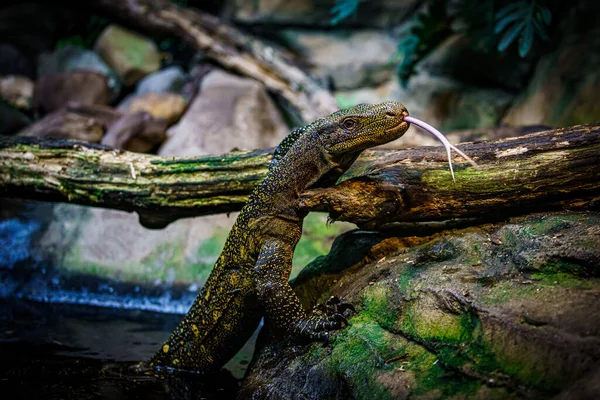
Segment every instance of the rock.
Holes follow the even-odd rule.
[[[107,77],[100,73],[93,71],[71,71],[63,73],[51,73],[40,76],[37,82],[34,97],[34,106],[46,113],[57,110],[72,102],[78,103],[82,105],[90,105],[94,104],[107,105],[110,101],[111,95]]]
[[[155,43],[151,40],[135,32],[123,28],[116,25],[109,25],[98,38],[93,49],[117,72],[125,86],[129,86],[133,85],[145,76],[156,71],[160,68],[160,56],[159,51]]]
[[[600,27],[592,20],[600,9],[597,3],[589,3],[597,8],[595,13],[587,8],[583,16],[576,6],[567,13],[565,25],[561,30],[561,42],[555,51],[541,57],[537,64],[533,75],[524,91],[518,97],[501,122],[510,125],[548,124],[555,126],[562,126],[591,123],[600,120],[600,104],[597,100],[597,94],[600,89]],[[589,26],[589,29],[582,29],[581,26]]]
[[[102,139],[101,144],[119,149],[141,153],[147,153],[156,148],[163,142],[166,136],[166,131],[168,126],[167,121],[161,118],[155,118],[145,111],[133,112],[135,113],[126,114],[110,125],[106,133]]]
[[[31,121],[29,117],[8,103],[3,101],[0,98],[0,134],[5,135],[10,135],[16,133],[31,123]]]
[[[147,92],[137,95],[132,95],[123,101],[118,108],[126,113],[147,112],[155,118],[160,118],[164,119],[171,125],[179,120],[185,111],[187,104],[186,100],[179,94],[171,93],[163,93]]]
[[[8,43],[0,43],[0,76],[14,75],[15,76],[22,76],[32,79],[36,73],[30,60],[16,47]]]
[[[287,44],[304,58],[314,76],[324,81],[331,81],[334,88],[339,90],[361,88],[367,86],[376,86],[388,80],[394,75],[396,62],[394,58],[397,44],[395,38],[389,34],[379,31],[372,30],[350,31],[330,31],[324,32],[287,30],[281,35]]]
[[[201,86],[204,78],[208,73],[215,69],[213,65],[203,62],[198,63],[191,66],[188,76],[187,80],[182,88],[180,93],[188,102],[193,99],[196,94]]]
[[[0,97],[1,97],[17,108],[27,110],[31,109],[33,93],[34,91],[34,83],[28,78],[24,76],[14,75],[8,75],[6,76],[0,76]]]
[[[152,92],[157,93],[164,93],[168,92],[173,93],[180,93],[187,80],[187,76],[181,67],[177,66],[172,66],[150,74],[139,81],[136,88],[136,94],[140,94]]]
[[[19,136],[38,137],[50,137],[59,138],[82,141],[93,143],[98,143],[101,139],[104,133],[104,127],[102,123],[92,117],[71,112],[63,109],[47,115],[43,118],[30,125],[26,128],[19,132]]]
[[[126,281],[134,281],[145,285],[181,283],[197,288],[203,284],[220,252],[237,214],[181,219],[160,230],[149,230],[141,226],[136,215],[118,211],[87,208],[64,204],[55,206],[53,221],[42,236],[40,246],[61,270],[76,271]],[[218,154],[239,147],[254,148],[275,146],[288,132],[282,118],[263,86],[254,80],[241,78],[221,72],[211,72],[205,81],[202,91],[196,98],[178,125],[173,128],[167,143],[160,148],[159,154],[165,156],[189,156],[196,157],[206,154]]]
[[[196,96],[179,122],[168,131],[168,137],[157,153],[162,155],[196,156],[200,154],[219,154],[231,151],[233,148],[246,149],[263,148],[276,145],[289,131],[281,115],[267,93],[263,85],[252,79],[238,77],[221,71],[212,71],[204,79],[200,93]]]
[[[49,54],[47,53],[40,56],[38,67],[38,77],[53,73],[63,73],[84,70],[95,71],[107,77],[109,86],[113,99],[117,97],[121,88],[121,84],[117,75],[97,54],[92,51],[72,46],[67,46]]]
[[[527,398],[548,398],[562,392],[589,396],[598,386],[583,384],[600,373],[600,271],[600,213],[563,213],[531,215],[512,219],[507,223],[474,227],[421,237],[398,237],[393,234],[350,232],[337,239],[329,256],[318,259],[299,274],[293,285],[305,305],[312,306],[334,294],[354,304],[359,312],[350,318],[348,327],[332,338],[329,345],[283,341],[270,342],[267,334],[261,334],[265,346],[259,351],[244,382],[238,398],[328,398],[332,399],[413,398],[509,398],[517,393]]]
[[[253,2],[229,1],[225,9],[226,16],[239,23],[246,24],[273,25],[290,25],[312,27],[331,27],[332,16],[331,11],[336,2],[334,0],[318,1],[289,0],[284,2],[276,0],[262,0]],[[360,2],[358,12],[359,17],[354,16],[342,21],[339,25],[385,28],[393,27],[406,18],[421,3],[415,0],[376,0],[367,2]]]

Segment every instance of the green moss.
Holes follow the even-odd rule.
[[[410,298],[413,293],[414,293],[416,288],[415,281],[419,274],[420,269],[414,266],[407,264],[398,277],[398,284],[400,291],[406,298]]]
[[[401,326],[402,332],[411,337],[418,337],[420,342],[421,341],[432,347],[436,347],[438,343],[449,344],[456,344],[464,342],[470,338],[472,330],[472,324],[469,314],[453,314],[441,310],[435,305],[430,297],[422,297],[422,298],[405,303]]]
[[[511,300],[517,300],[525,298],[530,298],[536,295],[536,286],[532,284],[527,284],[509,281],[501,281],[493,285],[482,288],[478,298],[481,303],[485,305],[498,304],[505,303]]]
[[[382,358],[382,353],[388,352],[391,348],[388,333],[376,324],[357,320],[341,334],[333,344],[331,353],[327,359],[328,369],[342,375],[351,387],[352,392],[357,399],[392,399],[391,393],[375,379],[377,371],[391,369]]]
[[[342,377],[348,383],[356,399],[381,399],[394,398],[394,383],[388,387],[382,382],[395,382],[398,378],[410,383],[407,388],[410,393],[409,397],[421,395],[446,398],[458,395],[468,398],[484,385],[479,381],[446,369],[438,360],[438,356],[422,346],[409,341],[401,336],[392,334],[371,320],[371,313],[362,312],[359,316],[353,318],[351,326],[338,336],[332,346],[331,354],[326,354],[321,348],[313,350],[313,360],[325,359],[331,373]]]
[[[397,321],[397,312],[390,303],[390,291],[388,288],[378,285],[374,286],[370,286],[363,291],[362,297],[363,311],[360,313],[367,319],[374,321],[382,327],[389,330],[393,329]]]
[[[596,278],[588,278],[586,271],[581,265],[562,261],[553,261],[543,266],[539,272],[534,273],[531,275],[532,279],[538,280],[540,285],[547,286],[556,286],[566,288],[570,288],[591,289],[598,286],[599,280]]]
[[[449,169],[440,169],[424,171],[421,175],[421,180],[423,184],[436,190],[443,191],[456,191],[472,193],[479,193],[483,192],[494,193],[501,193],[514,191],[518,187],[505,184],[511,180],[507,179],[508,174],[513,174],[513,170],[504,169],[500,170],[486,169],[477,169],[473,167],[453,163],[455,178],[454,182]]]

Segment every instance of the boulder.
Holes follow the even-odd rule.
[[[166,120],[161,118],[155,118],[147,112],[141,111],[125,114],[113,122],[109,125],[105,135],[102,139],[101,144],[119,149],[141,153],[147,153],[158,147],[158,145],[164,141],[168,124]]]
[[[27,110],[31,109],[32,101],[34,90],[34,84],[28,77],[17,75],[7,75],[5,76],[0,76],[0,97],[7,101],[15,107],[20,109]]]
[[[169,129],[167,139],[157,153],[163,155],[196,156],[200,154],[218,154],[228,152],[235,148],[242,149],[264,148],[277,145],[289,132],[283,118],[261,83],[251,79],[243,78],[221,71],[212,71],[204,78],[201,91],[193,100],[178,124]]]
[[[300,55],[309,66],[310,72],[322,80],[330,82],[336,90],[345,90],[378,85],[390,79],[395,73],[395,68],[396,39],[390,34],[384,32],[372,30],[348,31],[325,31],[321,32],[296,30],[287,30],[280,34],[287,44]]]
[[[180,93],[187,80],[187,76],[181,67],[177,66],[171,66],[148,75],[139,81],[136,87],[135,93],[140,94],[152,92],[155,93]]]
[[[94,46],[94,50],[114,69],[126,86],[132,86],[145,76],[156,71],[160,68],[160,53],[155,43],[150,39],[139,34],[116,25],[109,25],[101,34],[98,38]]]
[[[229,1],[226,6],[225,15],[236,22],[244,24],[275,25],[291,25],[312,27],[331,27],[332,9],[337,2],[333,0],[319,1],[289,0],[284,2],[277,0],[261,0],[252,2],[236,1]],[[384,28],[390,28],[395,26],[406,18],[419,6],[420,2],[415,0],[375,0],[366,2],[359,2],[358,13],[343,21],[338,25],[345,26],[354,26]]]
[[[74,113],[64,109],[48,114],[48,115],[25,128],[18,133],[19,136],[38,137],[50,137],[59,138],[96,143],[100,141],[105,132],[103,124],[96,119],[90,116]]]
[[[358,312],[349,318],[349,326],[332,337],[329,344],[271,340],[267,332],[261,334],[264,345],[256,355],[238,398],[326,398],[330,399],[417,398],[506,398],[514,396],[529,398],[596,398],[598,385],[591,384],[600,373],[600,272],[600,214],[563,212],[531,215],[512,219],[508,222],[412,237],[383,233],[354,231],[338,237],[329,256],[318,258],[300,273],[293,285],[305,306],[311,307],[333,295],[355,304]]]
[[[107,77],[100,73],[89,70],[84,71],[73,71],[61,73],[50,73],[42,75],[37,80],[34,97],[34,107],[45,113],[49,113],[64,107],[71,102],[78,103],[82,105],[90,105],[94,104],[105,105],[109,104],[111,95]]]
[[[111,99],[115,99],[118,95],[121,88],[121,84],[118,76],[97,54],[92,51],[72,46],[66,46],[52,53],[45,53],[40,56],[38,66],[38,77],[53,73],[63,73],[77,71],[94,71],[106,76],[111,93]]]
[[[187,104],[186,100],[181,95],[173,93],[166,93],[146,92],[141,94],[131,95],[124,99],[122,103],[117,107],[126,113],[147,112],[155,118],[160,118],[164,119],[171,125],[179,120],[185,111]]]

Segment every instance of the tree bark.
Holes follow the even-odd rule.
[[[476,169],[457,156],[454,162],[456,182],[452,182],[443,147],[423,147],[393,151],[387,150],[367,150],[334,187],[309,189],[302,197],[302,206],[308,211],[327,211],[333,220],[351,221],[361,227],[371,229],[395,222],[422,222],[441,221],[456,218],[481,218],[490,220],[496,217],[560,208],[598,209],[600,204],[600,124],[557,129],[509,139],[466,143],[459,147],[480,165]],[[148,227],[160,228],[179,218],[235,211],[242,207],[251,191],[267,174],[271,153],[269,149],[195,158],[170,158],[121,151],[102,146],[54,139],[38,139],[22,137],[0,137],[0,195],[34,200],[59,201],[138,212],[141,223]]]
[[[246,32],[243,32],[213,16],[194,9],[181,7],[167,0],[92,0],[86,3],[86,7],[94,7],[101,13],[126,25],[155,34],[162,34],[180,40],[230,70],[261,81],[271,92],[281,97],[302,123],[307,123],[337,110],[337,106],[333,95],[291,62],[291,58],[283,51],[268,45]]]

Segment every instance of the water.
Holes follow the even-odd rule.
[[[136,310],[114,309],[75,305],[37,303],[31,301],[2,299],[0,303],[0,393],[12,393],[11,398],[24,399],[191,399],[234,398],[240,381],[230,372],[234,367],[209,377],[196,374],[180,374],[168,373],[158,376],[144,376],[132,372],[129,367],[142,360],[147,360],[160,345],[182,316]],[[238,369],[244,366],[240,363],[238,358]]]

